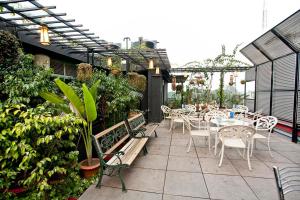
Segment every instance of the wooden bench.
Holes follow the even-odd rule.
[[[139,134],[150,137],[154,132],[156,138],[157,136],[156,128],[160,125],[157,123],[148,123],[147,125],[144,117],[142,113],[139,114],[133,117],[128,120],[125,120],[125,125],[126,123],[127,128],[132,135]]]
[[[144,155],[148,152],[145,145],[149,137],[142,132],[137,131],[133,133],[131,130],[129,130],[124,121],[123,121],[105,130],[94,136],[92,136],[93,140],[93,144],[97,152],[98,156],[100,160],[100,164],[99,179],[96,187],[100,188],[103,175],[114,176],[112,175],[117,175],[121,182],[123,191],[127,191],[122,176],[122,169],[127,168],[131,165],[134,160],[143,149]],[[136,122],[135,118],[129,120],[132,126]],[[128,140],[127,144],[124,142]],[[122,145],[125,143],[124,147]]]

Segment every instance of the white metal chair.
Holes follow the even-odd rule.
[[[201,122],[201,126],[200,127],[193,124],[190,120],[188,116],[184,115],[182,117],[184,120],[185,126],[186,126],[188,131],[190,135],[190,137],[188,145],[187,152],[189,152],[192,143],[193,137],[203,137],[207,138],[208,142],[208,147],[210,151],[210,137],[209,122],[204,120]]]
[[[248,116],[247,115],[247,114],[249,110],[247,106],[241,105],[236,105],[236,107],[231,110],[235,112],[239,114],[235,116],[237,119],[242,119]]]
[[[251,170],[250,155],[250,147],[253,135],[255,134],[255,129],[251,127],[247,126],[236,125],[232,126],[228,126],[224,127],[219,130],[219,137],[222,144],[221,152],[221,156],[219,164],[219,168],[222,164],[222,163],[224,155],[225,147],[236,148],[246,150],[247,148],[247,158],[248,166],[249,170]]]
[[[212,111],[208,111],[210,112],[206,113],[205,118],[207,121],[223,119],[226,119],[227,117],[226,113],[223,112],[218,110],[214,110]],[[219,124],[216,124],[216,126],[210,126],[210,130],[211,134],[215,134],[215,142],[214,149],[215,147],[214,153],[216,156],[217,152],[217,146],[219,142],[218,136],[218,132],[220,127],[219,128]]]
[[[170,128],[169,132],[170,131],[175,128],[175,125],[178,124],[182,124],[183,135],[185,132],[184,119],[182,117],[183,113],[184,115],[184,110],[178,109],[174,110],[172,110],[171,113],[171,123]]]
[[[278,121],[278,120],[276,117],[272,116],[263,116],[256,120],[256,124],[255,128],[256,132],[253,137],[252,141],[251,150],[251,155],[252,157],[253,150],[253,146],[256,141],[256,139],[267,139],[267,143],[269,152],[271,156],[272,157],[273,157],[270,146],[270,137],[274,127],[277,125]]]
[[[189,116],[195,115],[196,111],[196,106],[195,105],[187,104],[189,105],[185,105],[185,109],[187,110]]]

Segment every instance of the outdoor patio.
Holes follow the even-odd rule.
[[[152,137],[147,145],[148,153],[146,156],[140,155],[129,169],[125,170],[124,177],[127,189],[126,193],[122,192],[120,183],[118,178],[114,177],[104,177],[101,189],[97,189],[95,185],[91,185],[80,198],[80,200],[119,200],[123,199],[152,200],[189,200],[193,199],[236,200],[276,200],[278,197],[272,166],[284,167],[289,166],[299,166],[300,162],[300,145],[291,143],[289,138],[274,133],[271,138],[271,145],[273,152],[273,159],[268,153],[266,144],[257,140],[257,149],[253,151],[253,156],[251,160],[252,167],[252,171],[248,171],[247,161],[242,159],[236,150],[225,149],[226,156],[221,167],[218,167],[219,158],[213,155],[213,150],[209,151],[202,138],[194,140],[194,146],[188,154],[186,151],[189,134],[187,133],[183,135],[181,128],[174,129],[172,133],[169,130],[168,122],[163,121],[157,129],[158,134],[157,138]],[[293,193],[286,195],[286,199],[299,199],[299,193]]]

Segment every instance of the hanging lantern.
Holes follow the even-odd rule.
[[[42,25],[40,28],[40,43],[43,45],[50,45],[49,35],[48,31],[48,27],[46,25]]]
[[[158,67],[156,67],[155,74],[160,74],[160,68]]]
[[[233,85],[234,75],[232,75],[234,74],[230,75],[229,85]]]
[[[112,66],[112,59],[113,58],[109,57],[107,59],[107,66],[110,67]]]
[[[154,69],[154,63],[153,59],[150,59],[149,61],[149,65],[148,69]]]
[[[184,72],[184,76],[185,78],[188,77],[188,73],[186,72]]]
[[[172,78],[172,90],[175,91],[176,89],[176,77],[174,75]]]

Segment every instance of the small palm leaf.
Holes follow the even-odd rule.
[[[98,88],[100,83],[100,80],[97,81],[91,86],[90,91],[91,95],[92,95],[95,102],[96,102]]]
[[[97,112],[95,102],[93,97],[91,93],[85,84],[83,84],[82,87],[84,99],[84,104],[86,113],[87,121],[90,122],[94,121],[97,117]]]
[[[39,95],[46,100],[52,103],[57,104],[61,104],[66,103],[62,98],[55,94],[50,92],[41,92]]]

